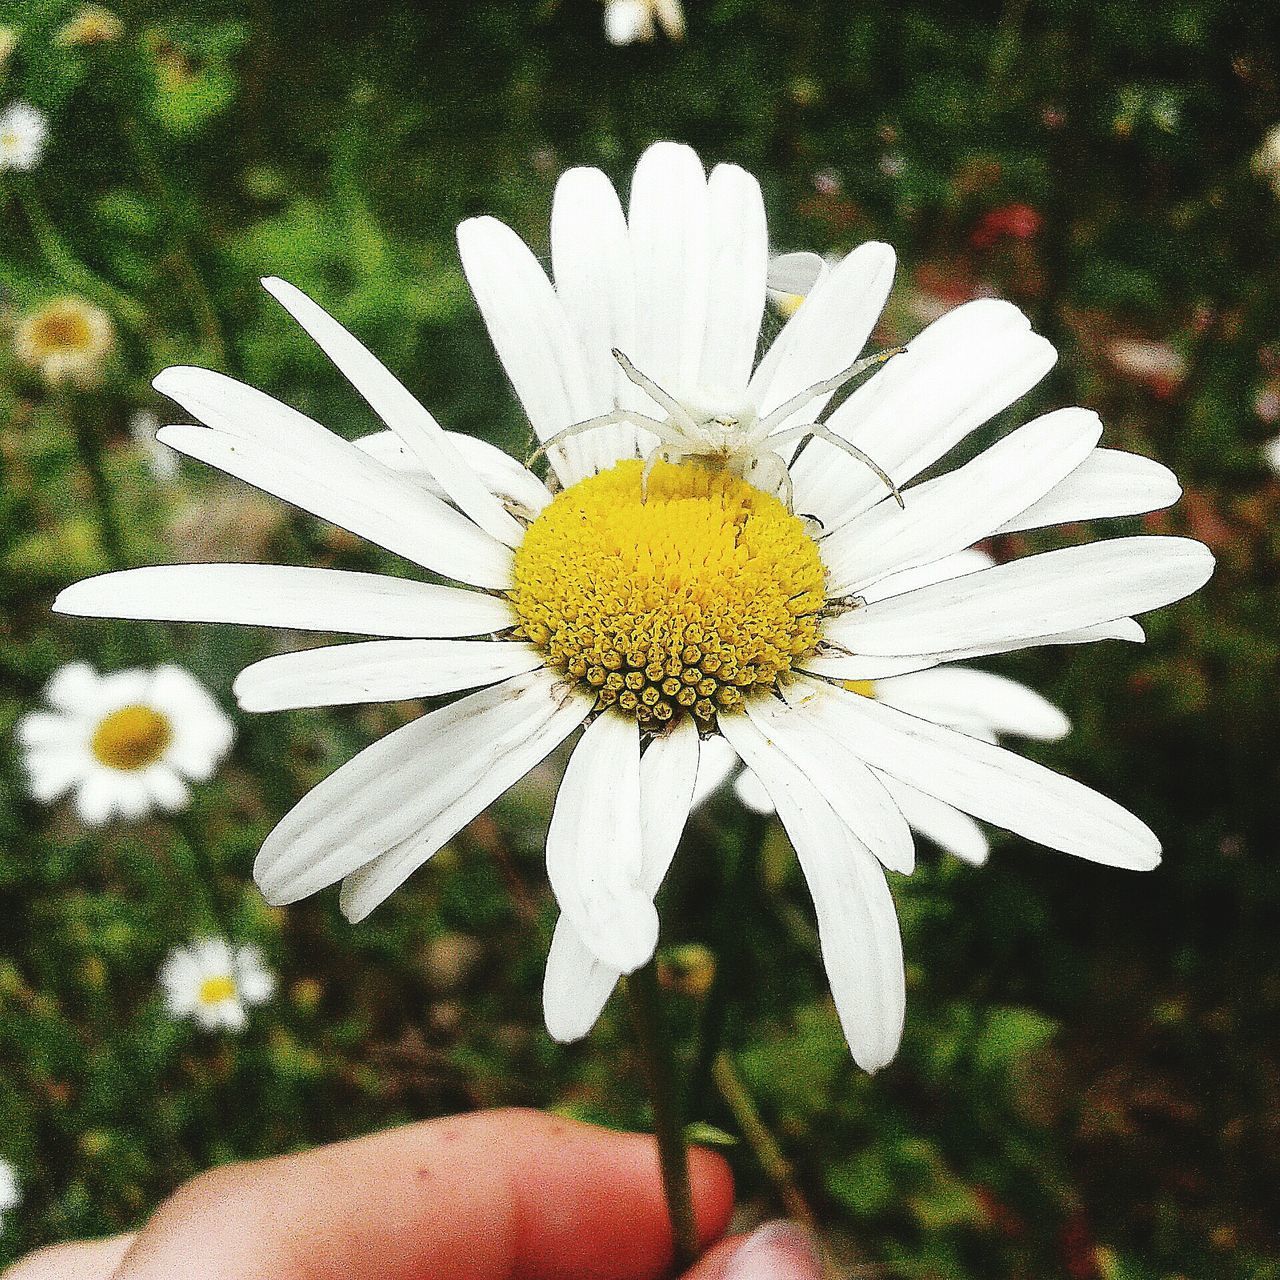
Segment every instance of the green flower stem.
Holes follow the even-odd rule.
[[[60,407],[61,415],[72,425],[79,459],[87,475],[102,547],[110,568],[116,571],[128,567],[124,526],[116,507],[111,485],[107,475],[101,438],[97,430],[86,422],[86,414],[70,395],[63,397]]]
[[[715,1057],[712,1067],[712,1077],[721,1096],[731,1112],[743,1138],[751,1149],[764,1174],[774,1186],[789,1216],[812,1230],[816,1229],[816,1219],[798,1183],[793,1169],[775,1138],[765,1124],[728,1051],[722,1049]]]
[[[113,312],[120,321],[134,331],[141,329],[146,317],[142,306],[96,273],[78,258],[65,242],[34,192],[27,188],[20,191],[19,198],[38,247],[53,270],[66,285]]]
[[[185,850],[186,869],[206,920],[207,927],[230,942],[233,938],[229,919],[219,900],[216,869],[206,847],[203,830],[197,826],[189,809],[173,815],[172,824]]]
[[[642,1073],[651,1102],[663,1181],[674,1238],[674,1266],[677,1273],[683,1273],[698,1259],[699,1251],[688,1172],[688,1148],[680,1115],[671,1042],[662,1017],[661,999],[656,974],[656,963],[652,961],[626,979],[625,988],[638,1046]]]
[[[184,295],[202,342],[219,366],[227,368],[228,346],[217,311],[198,267],[188,238],[181,228],[181,217],[164,169],[156,157],[146,137],[133,119],[126,117],[121,128],[132,149],[142,181],[161,213],[168,241],[169,257],[176,283]]]

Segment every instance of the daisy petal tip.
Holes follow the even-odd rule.
[[[597,954],[603,962],[627,975],[641,968],[652,959],[657,945],[659,929],[659,920],[656,908],[648,898],[641,894],[632,908],[615,916],[608,928],[600,931],[599,938],[604,945],[597,949]]]

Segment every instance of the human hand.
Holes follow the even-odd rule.
[[[179,1187],[137,1234],[41,1250],[5,1273],[5,1280],[345,1280],[659,1280],[671,1263],[672,1241],[653,1138],[615,1132],[533,1111],[499,1110],[416,1124],[297,1155],[216,1168]],[[772,1223],[745,1239],[723,1239],[733,1204],[733,1179],[725,1162],[711,1151],[690,1151],[690,1176],[699,1238],[710,1249],[685,1280],[820,1280],[820,1267],[804,1236],[787,1223]]]

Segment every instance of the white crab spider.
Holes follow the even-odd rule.
[[[900,491],[889,475],[871,457],[821,423],[813,421],[778,429],[789,416],[817,397],[832,393],[863,371],[903,351],[901,347],[858,360],[835,376],[816,383],[760,418],[749,403],[732,412],[714,411],[691,401],[681,402],[640,371],[624,353],[614,347],[612,354],[629,380],[644,391],[667,415],[662,419],[629,410],[616,410],[567,427],[546,440],[529,459],[530,463],[564,440],[594,429],[624,423],[642,426],[658,437],[658,444],[647,454],[642,475],[642,499],[656,462],[677,463],[691,457],[710,461],[768,492],[782,493],[788,511],[793,509],[793,492],[788,466],[777,446],[806,436],[820,439],[863,463],[885,484],[901,508],[904,504]]]

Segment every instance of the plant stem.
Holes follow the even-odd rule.
[[[652,1106],[663,1183],[673,1232],[675,1270],[681,1273],[694,1264],[699,1253],[688,1170],[688,1152],[679,1108],[671,1043],[662,1016],[661,999],[656,976],[656,962],[652,962],[632,974],[625,983],[630,1013],[638,1044],[641,1068]]]
[[[79,407],[68,397],[62,403],[63,415],[72,425],[80,460],[88,477],[102,546],[110,568],[116,571],[128,567],[122,523],[117,511],[111,486],[107,476],[101,440],[95,428],[87,424]]]
[[[812,1230],[816,1229],[816,1219],[796,1179],[793,1169],[776,1140],[765,1124],[728,1051],[722,1049],[715,1057],[712,1067],[712,1077],[723,1099],[732,1113],[744,1139],[751,1148],[762,1170],[773,1185],[790,1216]]]
[[[84,264],[65,243],[41,203],[31,190],[20,191],[19,197],[38,247],[56,274],[69,286],[114,312],[119,319],[132,329],[140,328],[145,319],[145,312],[139,304]]]
[[[230,942],[233,940],[229,919],[219,900],[217,873],[204,841],[204,831],[199,828],[189,809],[173,814],[171,820],[180,842],[185,848],[186,867],[210,929]]]
[[[227,367],[228,348],[219,317],[194,256],[190,242],[183,228],[180,212],[163,168],[134,119],[126,118],[122,126],[124,134],[130,143],[143,184],[155,202],[164,223],[169,246],[169,261],[178,287],[184,295],[201,340],[218,366]]]

